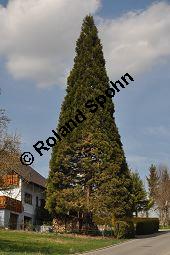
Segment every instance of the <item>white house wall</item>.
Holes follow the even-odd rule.
[[[4,226],[4,214],[5,212],[3,211],[6,211],[1,209],[0,212],[0,226]]]
[[[24,212],[25,216],[27,214],[34,216],[34,214],[36,207],[36,197],[38,197],[39,201],[39,207],[40,205],[40,199],[44,199],[44,189],[38,186],[33,184],[34,183],[28,183],[30,184],[22,182],[22,190],[21,194],[22,202],[24,208]],[[28,193],[32,195],[32,205],[25,203],[24,200],[25,193]]]
[[[24,222],[24,216],[28,216],[28,217],[32,218],[32,223],[34,223],[35,216],[36,202],[36,197],[38,197],[39,201],[38,207],[39,205],[40,207],[40,200],[43,199],[44,199],[44,191],[45,189],[36,185],[32,183],[27,183],[20,179],[19,184],[19,186],[10,190],[6,190],[0,191],[0,196],[5,196],[16,199],[20,201],[22,201],[23,208],[24,208],[23,212],[19,214],[14,212],[12,212],[19,215],[18,222],[18,229]],[[5,209],[1,209],[3,210],[0,210],[0,226],[2,226],[7,227],[9,222],[10,214],[11,211]],[[32,205],[29,204],[24,202],[25,193],[28,193],[32,195]]]

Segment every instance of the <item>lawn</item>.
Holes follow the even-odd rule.
[[[84,237],[79,237],[66,235],[62,235],[51,233],[48,234],[31,232],[15,231],[4,230],[0,230],[0,255],[19,255],[23,254],[28,255],[26,254],[33,255],[45,255],[47,254],[52,255],[56,255],[73,254],[79,252],[83,252],[104,247],[116,244],[123,241],[106,238]]]

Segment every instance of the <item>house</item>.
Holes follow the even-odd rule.
[[[33,169],[29,166],[24,166],[18,171],[13,171],[9,174],[5,176],[3,181],[5,185],[3,185],[3,189],[0,189],[0,227],[3,227],[13,229],[25,229],[29,225],[36,225],[40,224],[37,214],[38,215],[39,210],[44,209],[45,199],[45,185],[46,179]]]

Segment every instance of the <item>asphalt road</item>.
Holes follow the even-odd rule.
[[[135,240],[131,240],[125,243],[100,250],[92,252],[86,253],[86,255],[170,255],[170,231],[161,231],[160,233],[150,236],[145,236],[139,237]]]

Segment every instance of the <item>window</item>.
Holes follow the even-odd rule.
[[[38,201],[39,201],[38,197],[36,197],[36,207],[40,206],[39,205]]]
[[[28,204],[31,204],[32,206],[32,195],[28,193],[25,193],[24,202]]]
[[[40,199],[40,207],[44,208],[45,206],[45,200],[44,199]]]

